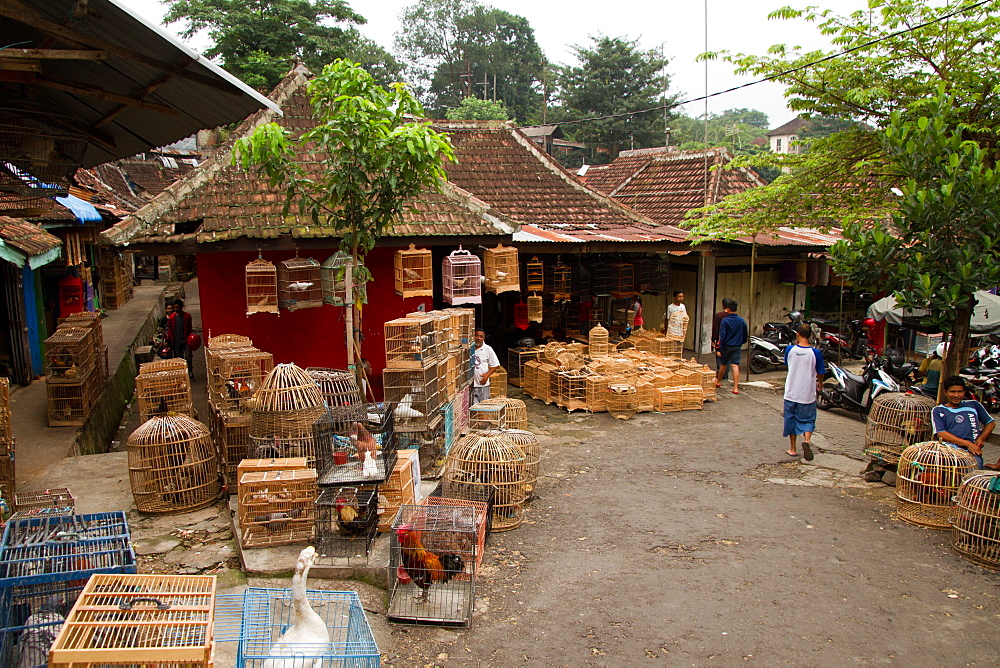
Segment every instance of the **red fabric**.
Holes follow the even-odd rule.
[[[168,319],[167,338],[167,342],[173,345],[175,344],[174,337],[175,319],[178,314],[176,312],[169,315]],[[183,312],[184,320],[184,326],[185,338],[192,333],[192,320],[191,315],[185,311]]]

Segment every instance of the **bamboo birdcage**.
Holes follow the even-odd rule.
[[[995,472],[977,471],[967,476],[959,487],[950,518],[952,530],[952,546],[958,554],[967,560],[980,566],[994,570],[1000,570],[1000,474]]]
[[[273,355],[253,348],[222,349],[213,355],[213,368],[207,375],[207,387],[210,403],[221,409],[246,413],[249,409],[249,401],[274,367]]]
[[[45,355],[46,383],[62,381],[73,383],[83,382],[97,366],[98,345],[92,329],[80,327],[63,326],[56,329],[55,333],[45,340]]]
[[[325,403],[320,388],[305,370],[292,363],[284,363],[274,366],[261,383],[247,403],[250,410],[257,412],[277,412],[318,407],[324,407]]]
[[[541,323],[543,318],[543,297],[536,295],[527,297],[527,314],[529,320]]]
[[[449,508],[471,508],[474,512],[476,537],[476,547],[475,566],[477,572],[481,566],[482,558],[485,552],[486,537],[490,531],[490,516],[492,509],[492,501],[476,500],[447,496],[439,493],[440,487],[433,494],[423,499],[420,504],[426,506],[437,506]],[[464,510],[458,512],[464,515]]]
[[[378,510],[379,514],[378,531],[383,533],[389,529],[401,505],[411,505],[415,503],[415,489],[420,483],[420,474],[419,451],[415,449],[403,449],[397,451],[397,460],[389,479],[379,488],[378,501]]]
[[[475,430],[484,430],[488,431],[502,429],[506,428],[506,404],[502,403],[491,403],[489,399],[475,404],[470,407],[469,428]]]
[[[494,487],[493,516],[493,531],[504,531],[513,529],[520,525],[525,495],[525,454],[501,431],[468,434],[458,441],[449,454],[443,475],[443,483],[464,483],[472,487]]]
[[[346,370],[333,369],[321,367],[307,367],[305,371],[319,387],[323,398],[328,407],[348,406],[362,404],[362,396],[354,374]]]
[[[34,509],[75,508],[75,499],[68,488],[52,488],[43,490],[16,493],[13,498],[14,505],[20,512]]]
[[[145,422],[152,417],[176,413],[194,416],[194,410],[189,377],[186,367],[182,370],[171,370],[148,373],[140,373],[135,380],[137,403],[141,422]]]
[[[537,360],[542,353],[542,349],[536,348],[517,347],[508,349],[508,356],[507,377],[508,383],[516,386],[523,387],[524,368],[527,362],[533,360]]]
[[[394,369],[420,369],[440,354],[445,353],[446,343],[439,340],[435,328],[435,320],[429,316],[400,318],[384,322],[386,367]]]
[[[682,405],[684,392],[681,386],[665,386],[657,389],[654,394],[654,409],[661,412],[673,412],[682,410]]]
[[[608,337],[608,331],[602,325],[598,324],[589,331],[588,337],[589,353],[591,357],[604,357],[609,354],[610,348]]]
[[[378,486],[365,486],[324,487],[316,499],[315,543],[318,555],[347,560],[348,565],[365,565],[377,532],[379,521]]]
[[[504,406],[504,419],[505,425],[504,429],[509,429],[522,430],[527,429],[528,420],[526,407],[523,401],[507,397],[498,397],[485,400],[476,405],[500,405]]]
[[[541,292],[545,290],[544,271],[544,264],[537,256],[533,256],[526,264],[526,290],[530,292],[533,291]]]
[[[498,244],[497,248],[488,248],[484,252],[485,285],[487,291],[498,294],[509,291],[520,291],[520,285],[518,255],[517,249],[513,247],[508,247]]]
[[[151,362],[139,364],[139,375],[154,373],[164,371],[182,371],[187,372],[187,362],[182,358],[170,358],[166,359],[157,359]]]
[[[506,370],[502,366],[497,368],[490,378],[490,398],[506,397],[508,380],[508,375]]]
[[[686,384],[680,387],[681,393],[681,410],[700,410],[703,408],[704,394],[701,385]]]
[[[209,668],[213,665],[216,576],[94,574],[88,581],[74,604],[49,652],[49,666],[56,668],[112,668],[116,666],[154,665],[160,668]]]
[[[551,268],[552,284],[552,296],[554,300],[567,300],[571,298],[573,292],[572,283],[572,277],[573,273],[570,267],[560,260]]]
[[[244,335],[234,334],[222,334],[214,336],[208,336],[206,343],[206,348],[215,350],[231,348],[247,347],[252,346],[252,340],[248,337]]]
[[[507,429],[502,433],[525,455],[525,467],[523,479],[523,486],[526,500],[532,498],[536,489],[539,476],[541,455],[537,436],[526,429]]]
[[[392,404],[395,418],[397,431],[421,431],[434,416],[435,411],[442,405],[446,398],[438,383],[436,366],[428,366],[421,369],[383,369],[383,384],[385,400]]]
[[[239,480],[244,473],[289,470],[303,470],[309,468],[307,459],[303,457],[297,457],[293,458],[244,459],[236,466],[236,476],[235,480]]]
[[[277,272],[278,278],[278,286],[279,306],[290,311],[307,308],[319,307],[323,305],[323,296],[321,266],[315,259],[296,257],[279,263]]]
[[[238,464],[249,456],[250,442],[250,430],[251,416],[243,414],[234,414],[228,411],[222,411],[210,406],[209,419],[209,426],[213,441],[216,445],[217,459],[220,471],[227,477],[229,493],[235,493],[235,483],[238,479],[236,472]]]
[[[443,301],[452,305],[465,304],[482,304],[482,264],[480,258],[468,251],[464,250],[460,246],[458,250],[452,252],[443,260],[442,269],[442,295]]]
[[[332,452],[334,439],[334,424],[330,410],[324,406],[271,412],[256,411],[251,413],[248,456],[254,458],[306,457],[310,466],[315,466],[320,453]]]
[[[454,329],[458,329],[457,335],[453,335],[453,338],[457,336],[456,345],[471,345],[474,339],[475,321],[475,310],[470,308],[450,308],[444,310],[452,319],[450,327]]]
[[[618,419],[628,419],[635,415],[638,408],[638,397],[635,385],[630,383],[614,382],[616,383],[609,383],[606,398],[606,403],[607,409],[610,415]]]
[[[875,398],[869,413],[866,427],[864,453],[873,459],[889,464],[897,464],[903,451],[912,445],[930,440],[933,434],[931,419],[931,412],[936,403],[932,399],[918,395],[902,393],[884,393]]]
[[[556,404],[568,411],[587,410],[586,393],[586,382],[589,374],[576,370],[561,370],[554,373],[557,390],[557,394],[553,398]]]
[[[324,303],[336,306],[343,306],[349,303],[367,304],[367,298],[366,283],[358,281],[358,271],[352,272],[352,298],[348,300],[347,289],[347,268],[353,265],[351,256],[343,250],[339,250],[323,262],[320,268]],[[362,268],[359,263],[358,268]]]
[[[274,264],[260,257],[246,265],[245,272],[246,296],[246,315],[262,312],[279,313],[277,269]]]
[[[395,292],[404,298],[433,296],[433,265],[432,252],[428,249],[418,249],[411,243],[408,249],[397,250],[394,255]]]
[[[245,473],[240,479],[238,485],[238,513],[241,546],[245,548],[270,546],[309,541],[313,535],[315,520],[315,503],[317,492],[317,474],[314,468],[286,471],[270,471]]]
[[[896,491],[897,499],[897,516],[904,521],[920,526],[939,529],[948,529],[952,500],[965,476],[976,471],[977,462],[968,452],[941,442],[930,441],[912,445],[902,452],[898,462]]]
[[[613,271],[610,263],[601,259],[590,264],[591,293],[597,297],[608,297],[612,296],[613,279]]]
[[[669,262],[661,257],[656,257],[652,258],[645,258],[638,263],[638,288],[640,292],[655,294],[666,294],[669,290]]]
[[[210,505],[218,498],[220,489],[216,452],[208,428],[199,422],[185,415],[156,416],[144,423],[127,440],[130,484],[137,508],[140,512],[152,514],[170,514],[190,511]]]
[[[668,320],[666,328],[666,337],[668,340],[683,341],[686,337],[689,320],[689,316],[684,311],[677,311],[672,314]]]
[[[612,293],[616,296],[628,296],[635,293],[635,276],[634,265],[628,262],[623,262],[619,261],[612,264]]]

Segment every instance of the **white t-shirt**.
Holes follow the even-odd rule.
[[[686,307],[684,303],[677,305],[671,303],[667,306],[666,319],[669,323],[670,316],[678,312],[683,312],[686,316]]]
[[[489,378],[484,384],[479,381],[480,377],[493,367],[499,367],[500,363],[496,353],[490,345],[483,343],[482,346],[473,348],[474,360],[474,386],[479,387],[490,386]]]
[[[787,347],[784,354],[785,360],[788,367],[788,373],[786,378],[784,399],[801,404],[815,403],[817,396],[817,373],[821,376],[825,373],[825,366],[822,354],[818,349],[795,344]]]

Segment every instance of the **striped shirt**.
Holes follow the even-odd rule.
[[[975,441],[982,432],[983,426],[992,422],[993,419],[979,401],[971,400],[963,400],[956,409],[944,404],[932,408],[932,425],[934,433],[947,432],[959,438],[971,441]]]

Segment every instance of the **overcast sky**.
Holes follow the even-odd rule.
[[[622,36],[638,40],[645,49],[663,49],[669,61],[670,89],[687,99],[705,94],[705,64],[695,62],[696,56],[706,50],[705,5],[708,13],[707,47],[709,51],[726,50],[751,54],[764,54],[772,44],[798,45],[808,49],[829,49],[829,42],[819,35],[814,25],[801,21],[767,20],[767,14],[782,6],[804,7],[813,3],[844,15],[867,6],[865,0],[663,0],[657,2],[609,2],[605,0],[548,1],[544,0],[482,0],[487,4],[527,18],[535,31],[536,39],[549,60],[561,64],[575,63],[569,45],[587,45],[590,35]],[[781,86],[774,84],[758,84],[748,88],[709,99],[709,113],[718,113],[731,108],[749,107],[767,112],[772,129],[795,117],[785,106]],[[398,28],[398,14],[403,7],[413,4],[412,0],[349,0],[351,7],[369,20],[361,32],[392,51],[393,35]],[[753,77],[736,77],[727,63],[715,62],[708,65],[708,93],[719,91],[751,81]],[[138,13],[155,22],[160,23],[165,9],[158,0],[121,0]],[[684,111],[693,116],[701,115],[705,103],[698,102],[686,106]],[[204,48],[205,41],[196,39],[190,43],[196,49]],[[177,24],[166,29],[176,32]]]

